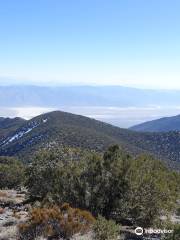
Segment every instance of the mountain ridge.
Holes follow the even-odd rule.
[[[17,85],[12,86],[0,86],[0,106],[12,107],[31,106],[49,107],[72,106],[117,106],[121,107],[136,106],[147,106],[160,105],[164,106],[171,105],[180,105],[180,90],[162,90],[140,89],[131,87],[119,86],[53,86],[49,86]]]
[[[175,116],[169,117],[165,117],[158,119],[150,121],[145,122],[131,127],[128,129],[143,132],[163,132],[176,131],[180,131],[180,114]]]
[[[43,148],[49,148],[63,146],[74,147],[102,152],[109,146],[113,144],[118,144],[127,151],[135,155],[143,153],[148,153],[166,162],[171,167],[180,169],[180,161],[179,163],[180,155],[179,147],[180,139],[180,134],[176,132],[160,133],[140,133],[130,130],[121,128],[86,117],[60,111],[55,111],[49,113],[43,114],[24,122],[21,126],[14,130],[4,137],[0,138],[0,155],[13,156],[17,156],[26,161],[30,158],[33,153]]]

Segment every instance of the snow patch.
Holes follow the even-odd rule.
[[[46,123],[47,121],[47,119],[43,119],[43,123]]]
[[[7,140],[4,140],[2,145],[6,145],[14,141],[15,140],[17,140],[24,136],[24,135],[29,133],[30,132],[35,128],[40,125],[41,124],[39,124],[35,122],[31,123],[33,124],[32,126],[26,129],[21,130],[21,131],[16,133],[16,134],[11,137],[6,139]]]
[[[24,135],[32,131],[33,128],[30,128],[25,131],[22,131],[16,134],[7,141],[10,142],[11,142],[22,137]]]

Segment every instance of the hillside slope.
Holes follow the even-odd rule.
[[[14,131],[15,131],[27,121],[21,118],[15,117],[17,118],[6,118],[0,117],[0,138],[5,138],[9,134]]]
[[[151,121],[146,122],[141,124],[136,125],[130,128],[132,130],[144,132],[163,132],[176,131],[180,131],[180,115],[176,115],[178,116],[168,117],[166,117]]]
[[[34,118],[26,122],[16,130],[11,132],[9,135],[0,139],[0,155],[18,156],[25,161],[29,159],[33,152],[41,148],[47,148],[56,147],[61,145],[73,147],[79,147],[85,149],[89,149],[97,151],[102,151],[112,144],[120,144],[125,149],[134,154],[138,154],[143,152],[147,152],[154,155],[159,158],[165,160],[172,167],[180,168],[180,153],[179,149],[180,139],[180,135],[178,132],[158,133],[140,133],[125,129],[122,129],[96,120],[85,117],[64,112],[57,111],[55,112],[47,113]]]

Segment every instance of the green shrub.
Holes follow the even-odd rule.
[[[179,240],[180,238],[180,225],[179,224],[175,226],[173,236],[173,240]]]
[[[94,225],[93,230],[93,239],[96,240],[117,240],[120,233],[120,226],[116,224],[113,220],[106,220],[104,217],[100,216],[99,215]]]
[[[180,225],[178,224],[175,225],[167,228],[169,229],[173,229],[173,233],[171,234],[167,234],[167,235],[164,240],[179,240],[180,238]]]
[[[11,157],[0,157],[0,189],[10,188],[8,189],[16,188],[22,185],[24,180],[24,167],[22,163],[16,159]]]
[[[177,216],[180,216],[180,206],[176,211]]]
[[[169,215],[177,206],[177,201],[180,196],[180,175],[169,170],[159,161],[150,156],[146,155],[139,156],[135,159],[124,152],[116,145],[109,148],[103,155],[101,154],[83,152],[80,157],[73,159],[74,154],[57,152],[52,151],[39,153],[32,162],[26,172],[27,176],[26,186],[31,196],[38,197],[41,199],[46,199],[50,196],[52,202],[60,204],[66,201],[77,208],[86,209],[96,216],[101,215],[108,219],[112,219],[119,222],[129,219],[135,225],[139,225],[143,227],[149,227],[157,224],[161,215]]]

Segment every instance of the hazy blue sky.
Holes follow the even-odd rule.
[[[31,0],[27,1],[23,0],[0,0],[0,83],[4,83],[8,79],[16,79],[15,83],[23,81],[37,83],[48,82],[52,81],[61,84],[73,84],[77,83],[86,84],[113,84],[146,87],[175,88],[180,88],[180,0]]]

